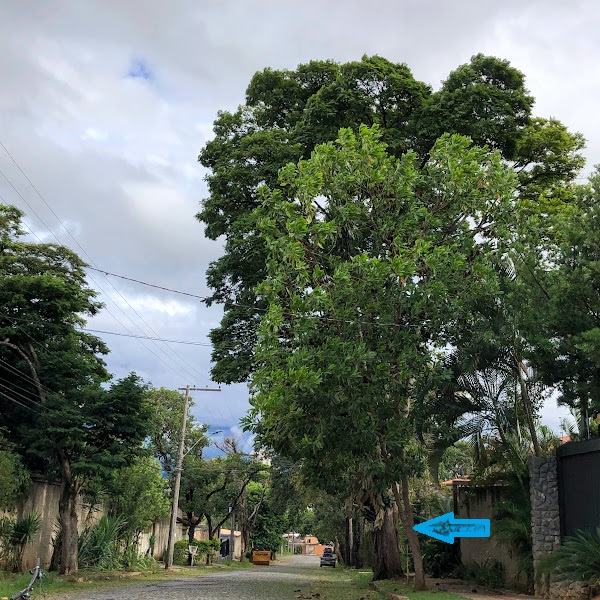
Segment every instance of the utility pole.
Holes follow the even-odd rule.
[[[171,519],[169,531],[166,562],[165,567],[167,570],[171,568],[173,563],[174,539],[176,526],[181,477],[184,449],[185,433],[189,400],[189,391],[202,391],[221,392],[220,388],[199,388],[187,386],[184,388],[178,388],[178,390],[185,390],[184,407],[178,447],[178,457],[175,470],[175,481],[171,514]]]
[[[229,561],[233,562],[235,554],[234,550],[235,546],[235,506],[230,506],[231,522],[230,538],[229,547]]]

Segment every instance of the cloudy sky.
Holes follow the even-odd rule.
[[[193,218],[206,194],[203,169],[197,162],[198,153],[212,134],[212,123],[219,109],[234,109],[243,101],[245,88],[254,72],[267,67],[290,68],[313,59],[357,60],[365,53],[407,63],[416,77],[437,88],[450,71],[480,52],[507,59],[526,74],[528,88],[536,98],[535,115],[560,118],[570,129],[582,132],[588,140],[586,173],[600,160],[600,123],[596,108],[600,97],[599,24],[600,7],[595,0],[459,0],[380,0],[376,4],[357,0],[177,0],[170,2],[159,0],[1,0],[0,13],[0,202],[16,204],[27,213],[26,223],[40,240],[63,242],[101,270],[201,296],[207,294],[204,273],[209,262],[219,256],[222,244],[205,239],[202,226]],[[210,349],[206,333],[220,321],[219,308],[208,309],[195,299],[90,271],[90,285],[99,291],[108,308],[88,324],[94,330],[191,342],[196,344],[165,343],[102,333],[111,350],[107,366],[119,377],[134,370],[157,387],[210,386]],[[229,433],[249,406],[246,385],[226,386],[220,393],[196,392],[194,413],[198,420]],[[544,421],[558,429],[559,410],[549,402],[544,411]],[[237,433],[249,444],[248,434]]]

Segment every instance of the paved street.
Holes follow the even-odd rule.
[[[314,556],[287,557],[271,566],[237,571],[232,571],[201,576],[183,578],[147,584],[135,585],[85,594],[85,600],[283,600],[296,598],[299,594],[298,590],[307,591],[312,579],[322,574],[319,564],[319,558]],[[81,594],[55,597],[56,600],[66,600],[72,598],[83,598]]]

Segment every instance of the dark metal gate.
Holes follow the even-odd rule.
[[[561,537],[573,535],[577,530],[594,531],[600,526],[600,438],[595,438],[588,440],[564,444],[557,449],[559,501],[561,532]]]

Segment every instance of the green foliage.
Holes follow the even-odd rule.
[[[75,513],[71,506],[87,482],[111,479],[113,471],[129,464],[142,451],[142,443],[150,431],[151,408],[146,400],[146,385],[133,373],[111,384],[108,390],[101,385],[111,379],[101,357],[109,351],[103,341],[80,330],[86,317],[96,315],[103,305],[95,300],[96,293],[87,286],[84,262],[68,248],[59,245],[26,243],[18,239],[23,234],[20,222],[23,215],[17,208],[0,205],[0,369],[10,371],[10,383],[1,393],[11,401],[27,393],[32,400],[25,402],[3,402],[0,408],[2,420],[11,423],[10,440],[32,471],[61,480],[63,491],[59,508],[64,529],[76,532]],[[66,572],[77,571],[76,535],[64,535],[60,568]]]
[[[564,538],[562,545],[540,562],[539,566],[538,575],[550,575],[553,580],[585,583],[594,589],[600,585],[600,526],[594,532],[578,531],[575,535]]]
[[[228,382],[246,380],[253,370],[257,328],[265,306],[254,290],[265,277],[268,250],[251,212],[261,203],[257,190],[264,183],[271,189],[280,189],[278,171],[288,163],[308,158],[316,146],[336,139],[341,128],[351,128],[356,134],[361,124],[379,126],[390,155],[397,157],[413,149],[425,163],[436,140],[447,132],[468,135],[475,144],[499,150],[505,160],[519,171],[519,196],[528,202],[529,218],[522,217],[519,226],[522,231],[540,231],[540,219],[553,226],[555,209],[569,201],[569,183],[584,163],[579,152],[583,146],[583,136],[570,133],[558,120],[532,118],[533,99],[525,87],[525,76],[506,61],[479,54],[450,73],[440,90],[432,94],[429,86],[414,79],[408,67],[375,55],[342,65],[331,61],[312,61],[293,70],[266,69],[254,75],[246,91],[246,103],[234,113],[220,111],[214,125],[215,137],[203,147],[198,160],[210,171],[207,180],[210,194],[196,217],[206,225],[206,233],[212,240],[225,235],[225,253],[208,268],[207,280],[214,293],[208,301],[223,303],[225,312],[219,328],[212,330],[214,380]]]
[[[349,130],[341,131],[338,143],[318,147],[311,159],[282,170],[282,181],[299,201],[287,202],[278,191],[265,192],[260,224],[270,250],[270,276],[258,289],[271,305],[263,320],[257,352],[261,367],[253,376],[253,425],[259,437],[287,456],[313,463],[321,481],[334,481],[341,468],[353,468],[358,476],[370,473],[382,490],[402,475],[401,464],[387,465],[380,457],[380,440],[385,440],[390,457],[403,456],[411,431],[408,419],[402,419],[411,385],[428,371],[432,347],[452,340],[451,326],[460,318],[470,295],[480,297],[491,284],[485,243],[475,247],[466,215],[482,211],[502,217],[502,198],[507,198],[515,177],[500,166],[499,157],[471,147],[467,139],[447,136],[439,140],[422,172],[413,153],[396,160],[388,156],[377,129],[362,128],[358,138]],[[452,233],[442,230],[445,222],[458,223]],[[323,197],[328,209],[322,209],[316,197]],[[443,200],[432,190],[445,189]],[[477,185],[484,178],[489,186]]]
[[[14,450],[14,445],[10,444],[3,434],[2,428],[0,428],[0,510],[10,511],[16,507],[19,502],[25,499],[30,487],[30,476],[28,471],[24,466],[21,457]]]
[[[170,514],[170,504],[166,488],[166,481],[162,476],[160,463],[155,459],[148,457],[139,458],[129,466],[122,468],[115,473],[111,483],[112,491],[111,497],[112,513],[116,515],[126,515],[125,533],[135,537],[149,529],[154,522]]]
[[[191,543],[187,540],[181,540],[175,543],[174,546],[173,563],[179,565],[188,565],[189,546],[195,546],[198,548],[196,556],[196,562],[200,561],[202,557],[208,554],[212,555],[220,550],[220,542],[218,538],[214,538],[209,540],[193,540]]]
[[[470,445],[465,440],[460,440],[447,448],[442,456],[439,468],[439,475],[440,479],[445,480],[460,478],[467,478],[472,474],[474,467],[473,458]]]
[[[538,337],[533,360],[537,361],[547,383],[558,385],[561,392],[560,401],[576,411],[579,431],[585,438],[591,435],[590,421],[600,410],[599,398],[600,384],[598,365],[600,361],[600,265],[600,172],[597,168],[589,179],[589,184],[579,188],[577,197],[578,211],[567,219],[563,219],[559,249],[555,258],[556,267],[548,271],[543,282],[546,295],[542,334]],[[569,306],[569,318],[564,318],[564,306]]]
[[[20,572],[24,550],[26,545],[32,542],[35,535],[39,530],[42,524],[40,516],[34,512],[30,512],[22,518],[14,520],[6,517],[0,518],[0,560],[3,569],[7,571]]]
[[[431,577],[438,578],[449,577],[453,575],[456,569],[461,562],[460,549],[459,544],[450,544],[428,537],[421,540],[421,547],[423,558],[425,572]]]
[[[158,389],[154,388],[147,391],[146,398],[151,411],[151,428],[149,448],[153,456],[158,457],[167,473],[171,474],[175,468],[183,413],[184,400],[183,395],[179,391],[162,388]],[[199,425],[189,409],[188,411],[185,436],[184,453],[191,458],[196,457],[201,457],[202,450],[209,445],[210,441],[206,434],[208,425]],[[190,409],[195,405],[191,398],[188,403]]]
[[[498,589],[504,587],[504,569],[501,563],[494,559],[486,559],[483,563],[471,562],[466,564],[462,564],[457,567],[454,572],[455,577],[483,586],[494,589]]]
[[[86,568],[92,568],[102,571],[120,569],[123,565],[123,559],[122,546],[125,540],[126,520],[123,516],[114,517],[104,516],[97,523],[84,529],[79,536],[78,544],[79,566]]]

